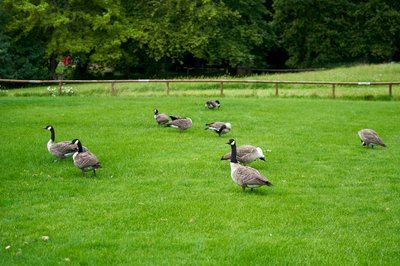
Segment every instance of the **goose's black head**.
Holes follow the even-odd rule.
[[[225,129],[228,127],[226,125],[222,125],[220,129],[216,131],[216,134],[217,132],[220,137],[224,129]]]
[[[153,111],[156,116],[159,112],[157,109],[154,109]]]
[[[225,143],[231,146],[237,145],[236,144],[234,139],[229,139],[227,143]]]
[[[71,142],[71,144],[76,144],[78,146],[78,150],[76,151],[81,152],[83,152],[83,147],[79,139],[73,139]]]
[[[368,144],[366,142],[362,141],[360,142],[362,142],[362,146],[366,146]]]
[[[44,127],[43,128],[43,129],[47,130],[51,130],[50,131],[54,129],[52,125],[48,125]]]
[[[75,144],[78,145],[78,143],[81,143],[79,139],[73,139],[71,142],[71,144]]]

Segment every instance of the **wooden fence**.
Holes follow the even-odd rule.
[[[219,84],[220,90],[220,95],[224,95],[224,83],[252,83],[275,84],[275,95],[279,96],[279,84],[293,84],[316,85],[330,85],[332,89],[332,97],[335,98],[336,85],[368,86],[381,85],[388,85],[388,93],[391,98],[393,85],[399,85],[400,82],[323,82],[301,81],[284,81],[262,80],[230,80],[208,79],[149,79],[127,80],[24,80],[4,79],[0,79],[0,82],[9,83],[17,83],[40,84],[49,84],[56,83],[59,87],[59,95],[62,95],[62,85],[69,83],[111,83],[111,95],[115,96],[115,83],[166,83],[166,94],[170,95],[170,83],[215,83]]]

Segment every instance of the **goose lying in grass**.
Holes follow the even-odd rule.
[[[207,127],[205,128],[206,130],[209,129],[213,131],[219,135],[220,136],[227,133],[231,130],[231,125],[230,123],[218,122],[213,122],[211,123],[207,123],[206,125]]]
[[[209,100],[205,103],[205,107],[209,109],[211,109],[220,108],[220,104],[219,100]]]
[[[183,130],[187,130],[188,128],[192,127],[192,121],[190,118],[180,117],[175,116],[174,119],[166,124],[167,127],[171,127],[176,128],[183,131]]]
[[[51,125],[48,125],[42,129],[45,129],[51,131],[51,135],[50,139],[47,144],[47,148],[50,153],[56,157],[60,159],[65,159],[65,158],[73,155],[78,149],[77,145],[73,144],[69,141],[64,141],[56,143],[55,142],[55,131],[53,126]],[[87,147],[83,147],[83,151],[87,151]]]
[[[250,145],[243,145],[239,147],[237,147],[237,159],[239,163],[244,164],[248,164],[258,159],[265,161],[266,161],[266,157],[265,157],[261,148]],[[231,152],[228,153],[221,157],[221,160],[230,160],[231,158]]]
[[[362,130],[358,131],[358,134],[361,140],[362,145],[369,147],[367,146],[371,145],[372,149],[374,145],[378,145],[383,147],[387,147],[386,146],[378,135],[374,130],[370,129],[360,129]]]
[[[231,146],[231,161],[230,165],[231,169],[231,175],[232,179],[237,185],[241,186],[243,191],[247,188],[251,188],[251,189],[265,185],[272,186],[272,184],[266,177],[259,173],[259,171],[253,168],[245,166],[240,165],[237,160],[237,151],[236,144],[234,140],[235,139],[231,139],[226,143]]]
[[[168,115],[163,113],[158,113],[160,112],[156,109],[154,109],[154,117],[159,126],[162,125],[164,125],[168,123],[169,121],[169,117]]]
[[[83,151],[83,148],[81,143],[79,139],[75,139],[71,141],[71,145],[72,143],[78,147],[78,151],[73,154],[73,157],[74,165],[79,168],[82,172],[82,176],[84,176],[84,172],[87,171],[93,170],[94,176],[96,176],[96,169],[101,168],[100,162],[99,162],[94,154],[89,151]]]

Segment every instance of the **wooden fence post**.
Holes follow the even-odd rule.
[[[169,95],[170,93],[170,89],[169,82],[166,82],[166,87],[167,91],[166,89],[166,94]]]
[[[220,95],[222,96],[224,93],[224,85],[222,81],[220,83]]]
[[[335,84],[332,84],[332,97],[335,98]]]
[[[63,95],[62,94],[62,82],[63,81],[59,80],[59,96]]]
[[[114,84],[115,86],[115,81],[112,81],[111,85],[112,91],[112,96],[115,96],[115,91]]]
[[[392,84],[389,84],[389,96],[392,97]]]
[[[279,84],[277,81],[275,84],[275,96],[278,96],[279,90]]]

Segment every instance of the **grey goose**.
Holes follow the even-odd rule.
[[[101,168],[100,162],[99,162],[94,154],[89,151],[83,151],[83,148],[80,140],[79,139],[75,139],[71,141],[71,144],[73,144],[77,145],[78,149],[73,155],[73,157],[74,165],[79,168],[82,172],[82,176],[84,176],[84,172],[87,171],[93,170],[94,176],[96,176],[96,169]]]
[[[386,146],[376,132],[372,129],[360,129],[362,130],[358,131],[358,135],[360,138],[362,145],[369,147],[367,146],[371,145],[372,149],[374,145],[378,145],[383,147],[387,147]]]
[[[219,100],[208,100],[207,102],[206,100],[205,106],[206,108],[211,109],[220,108],[220,104]]]
[[[159,126],[162,125],[164,125],[169,122],[169,117],[168,115],[163,113],[158,113],[160,112],[156,109],[154,109],[154,117],[156,121]]]
[[[72,143],[69,141],[63,141],[56,143],[55,140],[55,131],[53,126],[52,125],[48,125],[42,129],[49,130],[51,133],[50,139],[47,144],[47,148],[49,152],[50,153],[56,157],[60,159],[65,159],[65,158],[73,155],[78,149],[77,145]],[[82,149],[87,151],[87,147],[82,147],[84,148]]]
[[[265,161],[266,161],[266,157],[265,157],[261,148],[250,145],[243,145],[238,147],[237,148],[237,159],[239,163],[244,164],[248,164],[258,159]],[[221,157],[221,160],[230,160],[231,158],[231,152],[228,153]]]
[[[250,167],[239,165],[237,158],[237,151],[236,144],[234,139],[231,139],[226,143],[231,146],[231,159],[230,163],[231,171],[231,177],[234,182],[238,185],[242,187],[242,191],[245,191],[246,187],[251,189],[265,185],[268,186],[272,186],[272,183],[256,169]]]
[[[209,129],[213,131],[219,135],[220,136],[229,132],[230,132],[231,128],[232,128],[230,123],[220,122],[214,122],[210,123],[207,123],[206,125],[207,127],[205,128],[206,130]]]
[[[190,118],[184,117],[180,117],[174,116],[174,119],[166,124],[167,127],[171,127],[176,128],[182,131],[186,130],[191,127],[192,127],[192,121]]]

